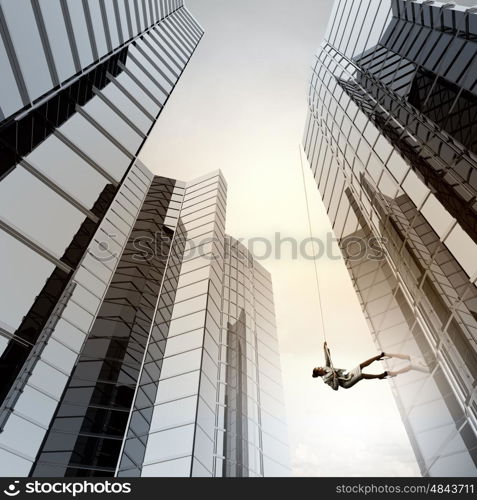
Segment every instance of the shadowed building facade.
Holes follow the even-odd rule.
[[[309,95],[309,110],[304,137],[304,148],[378,349],[390,352],[405,352],[425,359],[429,373],[411,372],[392,379],[390,383],[423,476],[476,476],[477,465],[477,234],[476,230],[477,158],[476,144],[477,110],[477,11],[471,8],[429,1],[387,0],[356,1],[338,0],[335,4],[327,34],[314,63]]]

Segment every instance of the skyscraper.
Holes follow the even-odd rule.
[[[225,236],[226,183],[218,172],[186,184],[153,175],[138,159],[139,152],[201,37],[202,29],[178,0],[0,0],[0,202],[1,274],[5,284],[0,307],[0,474],[6,476],[256,476],[288,474],[288,453],[270,276],[239,243]]]
[[[309,110],[304,137],[304,147],[374,339],[379,351],[404,352],[425,359],[427,372],[413,371],[391,379],[392,389],[423,476],[473,476],[477,474],[477,234],[476,230],[477,158],[476,139],[477,115],[477,10],[449,3],[400,0],[336,0],[326,36],[314,63],[309,95]]]
[[[7,283],[13,284],[1,303],[0,368],[1,381],[0,402],[4,403],[23,365],[30,355],[68,283],[83,258],[88,258],[88,247],[110,207],[116,218],[111,223],[126,234],[138,208],[130,201],[132,196],[142,201],[145,191],[141,172],[132,166],[142,146],[202,35],[201,29],[179,1],[134,1],[37,1],[21,0],[0,2],[0,67],[2,72],[0,99],[0,219],[2,255],[2,275]]]
[[[63,476],[224,476],[228,477],[289,475],[288,448],[271,280],[270,276],[240,243],[225,235],[226,185],[219,171],[186,184],[153,175],[137,160],[132,170],[143,182],[145,193],[141,202],[129,192],[129,199],[138,209],[127,236],[110,224],[108,212],[85,259],[80,264],[17,380],[11,393],[0,439],[2,475]]]
[[[100,302],[114,270],[114,261],[99,262],[91,252],[99,240],[115,255],[120,254],[149,187],[151,175],[134,163],[141,148],[201,37],[201,29],[179,0],[87,0],[1,0],[0,5],[0,219],[1,274],[9,293],[3,293],[0,308],[0,430],[2,470],[27,475],[44,434],[44,427],[75,363],[75,353],[82,345],[73,328],[69,343],[64,337],[44,349],[46,339],[54,329],[71,326],[59,319],[76,305],[77,315],[89,315]],[[27,418],[29,405],[38,397],[38,418],[32,430],[32,439],[22,448],[19,444],[29,424],[19,416],[24,384],[39,372],[38,384],[22,413]],[[84,296],[74,284],[73,277],[84,280],[95,294]],[[82,329],[85,323],[71,322]]]

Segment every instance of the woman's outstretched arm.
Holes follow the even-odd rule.
[[[330,351],[327,345],[327,342],[324,342],[324,351],[326,366],[328,367],[332,367],[330,352]]]

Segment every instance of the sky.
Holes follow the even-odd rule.
[[[274,243],[278,232],[280,239],[293,238],[300,242],[309,237],[299,152],[306,115],[307,95],[313,57],[322,39],[331,10],[332,0],[189,0],[185,3],[205,30],[205,34],[142,152],[141,159],[154,173],[186,181],[220,168],[228,181],[227,232],[233,237],[254,243],[251,249],[258,258],[263,255],[265,247],[256,243],[256,238],[265,238]],[[285,402],[287,409],[292,469],[296,476],[419,476],[419,470],[387,381],[363,381],[351,390],[333,391],[311,375],[312,368],[323,363],[319,308],[312,259],[292,258],[291,243],[284,242],[280,256],[277,251],[260,262],[272,273],[281,354]],[[377,353],[337,246],[333,244],[331,254],[318,261],[326,334],[336,367],[350,368]],[[325,241],[332,236],[330,225],[310,171],[305,167],[314,237]],[[383,367],[376,363],[373,372],[380,373]]]

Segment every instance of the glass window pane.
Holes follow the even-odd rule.
[[[83,342],[84,342],[85,334],[81,331],[63,319],[60,319],[56,325],[53,333],[52,337],[57,339],[70,348],[78,352],[82,346]],[[82,288],[81,286],[78,287]]]
[[[75,275],[75,281],[94,293],[96,296],[101,297],[104,293],[107,285],[89,271],[81,266]]]
[[[191,463],[191,457],[187,457],[185,458],[177,459],[145,466],[142,469],[142,477],[187,477],[190,475]]]
[[[76,353],[72,351],[55,340],[51,338],[42,353],[42,359],[43,359],[50,364],[56,367],[60,370],[68,373],[72,368],[75,362],[77,357]]]
[[[158,93],[158,97],[165,96],[160,98],[162,103],[165,97],[172,91],[172,86],[168,81],[169,80],[173,82],[177,79],[172,76],[167,75],[168,80],[155,68],[159,65],[163,74],[165,69],[164,65],[156,55],[149,48],[144,42],[143,40],[140,40],[137,46],[131,46],[131,53],[145,69],[153,79],[155,81],[165,90],[165,94],[161,92],[154,82],[147,82],[149,88],[153,93]],[[147,58],[143,55],[144,51],[147,54]],[[137,47],[140,47],[143,52],[140,52]],[[155,66],[151,63],[151,59],[155,65]]]
[[[206,294],[190,299],[189,299],[179,303],[176,303],[173,310],[173,316],[176,318],[192,313],[199,311],[206,308],[207,302],[207,294]]]
[[[52,81],[49,72],[45,55],[30,1],[28,0],[17,0],[14,2],[9,1],[1,3],[3,10],[15,49],[26,83],[32,101],[47,92],[52,86]],[[28,36],[24,35],[28,32]]]
[[[66,385],[68,377],[52,367],[40,360],[33,369],[33,372],[29,380],[29,384],[39,389],[44,391],[51,396],[59,400]]]
[[[31,238],[40,243],[58,257],[61,257],[85,218],[84,215],[45,185],[22,168],[17,168],[0,183],[0,212],[5,219]]]
[[[268,433],[280,440],[284,442],[288,442],[288,432],[286,424],[282,421],[273,416],[266,412],[261,412],[261,419],[262,427],[267,430]]]
[[[446,239],[444,243],[454,255],[469,277],[474,277],[477,272],[477,262],[476,258],[477,252],[477,246],[467,233],[459,226],[457,225],[452,231]]]
[[[44,285],[46,280],[54,269],[54,265],[49,262],[9,235],[1,231],[0,235],[1,261],[1,270],[2,282],[8,285],[8,293],[3,294],[0,303],[0,316],[2,324],[7,325],[12,332],[18,328],[23,317],[27,313],[36,297]]]
[[[110,84],[103,90],[103,94],[144,133],[147,133],[153,122],[115,85]]]
[[[40,0],[40,5],[48,37],[58,73],[60,81],[64,81],[76,72],[75,69],[69,41],[60,4],[59,2],[53,2],[50,0]]]
[[[409,171],[402,185],[403,189],[409,196],[412,200],[418,209],[420,209],[423,202],[429,193],[429,189],[425,185],[418,177],[414,171]]]
[[[287,477],[291,475],[290,470],[265,456],[263,458],[264,476],[269,477]]]
[[[119,4],[122,3],[115,0],[104,0],[106,15],[109,27],[110,36],[113,49],[119,45],[119,33],[115,15],[113,3],[115,2]]]
[[[192,395],[198,393],[200,371],[197,371],[160,381],[156,398],[156,403],[160,403],[169,401]]]
[[[214,439],[215,423],[215,414],[209,405],[204,402],[201,397],[198,405],[197,422],[210,439]],[[212,408],[215,408],[215,401],[213,401]]]
[[[138,149],[143,140],[124,120],[103,101],[99,97],[95,96],[91,101],[86,104],[84,110],[121,144],[128,149],[129,152],[134,155]]]
[[[76,0],[67,0],[68,9],[71,17],[74,35],[80,58],[81,67],[86,67],[93,62],[93,58],[91,46],[82,3]]]
[[[195,421],[197,406],[197,396],[193,396],[186,398],[159,405],[155,407],[151,424],[150,431],[153,432],[163,429],[191,423]]]
[[[50,421],[57,406],[57,401],[45,395],[33,388],[27,385],[23,390],[15,405],[15,411],[26,416],[30,416],[38,423],[47,427],[50,425]],[[35,410],[34,415],[31,415],[33,407]]]
[[[433,228],[442,239],[449,229],[454,220],[452,217],[434,195],[430,195],[422,207],[422,213]]]
[[[394,151],[387,163],[387,167],[390,172],[399,184],[403,180],[407,172],[409,171],[410,167],[400,155],[397,151]]]
[[[2,69],[2,76],[0,79],[0,116],[8,117],[23,106],[15,79],[8,59],[2,39],[0,39],[0,66]]]
[[[171,321],[170,326],[169,333],[169,337],[190,331],[198,329],[204,326],[205,318],[205,311],[201,311],[196,313],[179,318]]]
[[[0,449],[0,463],[2,463],[2,476],[7,477],[26,477],[29,473],[33,464],[33,462],[19,456],[13,453],[7,452],[6,450]]]
[[[281,463],[286,462],[288,458],[288,446],[278,441],[272,437],[267,434],[269,433],[263,432],[262,435],[262,439],[263,453],[271,457],[275,460]]]
[[[103,20],[99,3],[100,0],[88,0],[89,7],[93,26],[93,30],[97,49],[99,58],[108,52],[104,27]]]
[[[206,280],[199,281],[195,283],[185,286],[179,289],[176,294],[175,302],[180,302],[184,300],[198,296],[202,294],[207,293],[209,285],[209,279],[204,279]]]
[[[118,181],[121,179],[130,163],[130,159],[124,155],[121,151],[98,130],[83,117],[78,114],[75,115],[59,129],[65,135],[77,146],[98,163],[102,168],[113,176]]]
[[[87,208],[92,208],[98,197],[108,181],[88,164],[78,155],[55,136],[51,136],[39,146],[29,155],[25,159],[32,164],[32,165],[51,179],[59,186],[78,200],[82,202]]]
[[[136,14],[138,21],[139,19],[140,31],[143,31],[145,28],[144,14],[143,9],[142,0],[135,0],[135,5],[137,9]]]
[[[131,19],[133,35],[132,33],[132,37],[133,36],[137,35],[138,31],[138,27],[137,25],[135,4],[138,0],[135,0],[128,2],[128,0],[124,0],[127,2],[127,7],[129,11]]]
[[[207,475],[207,471],[209,471],[209,476],[211,475],[210,472],[213,468],[213,454],[214,442],[203,432],[201,428],[197,427],[196,430],[195,437],[194,456],[208,469],[201,472],[201,475]]]
[[[161,375],[161,379],[171,377],[194,370],[196,370],[200,368],[202,353],[202,349],[197,349],[192,351],[177,355],[164,359]]]
[[[146,87],[163,103],[165,98],[172,90],[172,86],[164,77],[161,73],[165,73],[166,69],[156,54],[152,52],[142,39],[139,39],[136,45],[131,46],[130,53],[141,65],[140,69],[132,59],[128,59],[127,66],[135,73],[139,71],[142,75],[143,69],[147,72],[147,79],[144,81],[141,79]],[[165,93],[160,90],[158,86],[159,84],[165,91]],[[155,66],[159,66],[161,68],[161,72],[157,70]],[[169,80],[174,81],[177,79],[175,78]],[[145,52],[148,57],[143,54]],[[141,51],[137,49],[140,47]]]
[[[165,354],[165,356],[172,356],[184,352],[188,350],[195,349],[201,347],[203,343],[204,334],[204,330],[196,330],[198,331],[191,332],[184,334],[175,336],[167,339]]]
[[[142,106],[153,116],[157,115],[159,111],[159,107],[138,85],[125,73],[121,73],[117,78],[117,80],[139,103]],[[137,71],[136,69],[135,74],[140,80],[146,78],[142,71]]]
[[[131,35],[129,31],[128,23],[127,18],[125,3],[128,0],[120,0],[117,2],[119,13],[119,17],[120,17],[123,35],[124,41],[126,41],[130,39]]]
[[[4,427],[3,431],[0,435],[0,445],[12,450],[17,451],[23,455],[34,458],[43,439],[45,431],[36,425],[25,420],[14,414],[11,414]]]
[[[148,462],[164,460],[182,455],[192,454],[194,430],[195,425],[188,425],[185,426],[156,433],[150,434],[148,440],[145,458],[145,462]]]
[[[165,61],[169,63],[169,64],[176,73],[177,74],[182,70],[183,64],[171,50],[166,46],[161,38],[164,35],[155,27],[150,33],[152,38],[155,39],[151,43],[156,51],[163,57]],[[153,42],[156,41],[156,43]]]

